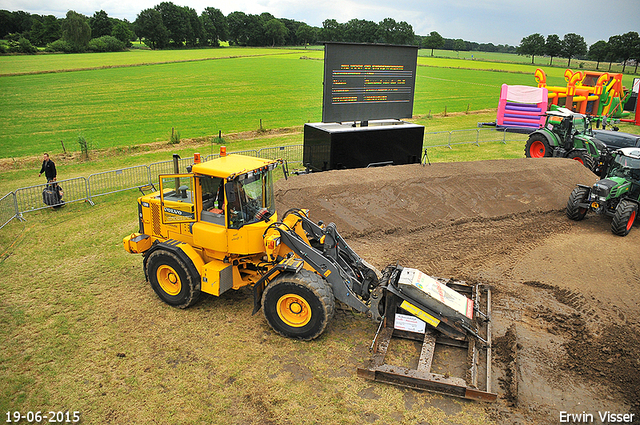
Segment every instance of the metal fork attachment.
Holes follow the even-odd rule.
[[[371,346],[372,358],[368,367],[357,369],[358,377],[421,390],[426,390],[469,399],[485,401],[495,401],[498,394],[491,392],[491,325],[490,288],[458,281],[449,281],[430,277],[417,270],[398,266],[389,266],[384,270],[381,285],[384,289],[384,316]],[[385,363],[391,356],[394,363],[397,356],[406,359],[406,355],[388,356],[393,341],[398,339],[412,340],[422,344],[415,368],[404,365],[394,365]]]

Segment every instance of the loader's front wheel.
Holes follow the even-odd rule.
[[[611,229],[613,233],[619,236],[626,236],[630,231],[635,221],[638,210],[638,205],[633,202],[622,199],[618,205],[611,225]]]
[[[197,288],[199,276],[194,276],[194,274],[184,262],[175,254],[166,250],[159,249],[150,254],[145,263],[147,276],[153,289],[159,297],[166,303],[175,307],[184,308],[188,307],[197,301],[200,292]]]
[[[316,338],[323,332],[334,313],[335,307],[335,301],[331,287],[316,273],[304,269],[294,274],[289,273],[280,275],[267,285],[263,294],[262,303],[264,316],[271,327],[278,333],[284,336],[296,339],[309,340]]]

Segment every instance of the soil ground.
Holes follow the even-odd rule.
[[[493,289],[494,364],[493,387],[498,393],[498,401],[485,407],[496,423],[559,423],[561,412],[593,415],[593,423],[601,423],[597,412],[634,414],[633,423],[640,422],[640,293],[640,263],[636,254],[640,241],[640,230],[637,225],[627,237],[614,236],[610,230],[610,218],[590,214],[581,222],[569,221],[563,213],[570,191],[577,183],[592,184],[597,178],[577,162],[563,159],[547,158],[538,160],[526,159],[402,166],[368,169],[333,171],[297,177],[277,183],[278,211],[301,206],[310,210],[312,219],[333,222],[354,250],[363,258],[380,269],[391,263],[417,268],[430,275],[489,284]],[[441,402],[444,411],[455,406],[452,399],[444,398]]]

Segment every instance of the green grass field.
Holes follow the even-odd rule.
[[[478,52],[462,51],[458,52],[446,50],[435,49],[433,53],[434,57],[445,58],[452,58],[464,60],[483,61],[501,63],[519,63],[528,65],[532,65],[531,56],[524,56],[515,54],[495,52]],[[600,72],[609,72],[609,62],[602,62],[598,65],[595,61],[572,58],[570,67],[574,70],[596,70],[597,65]],[[568,66],[568,59],[555,57],[551,60],[549,57],[541,56],[535,56],[533,65],[537,67],[555,67],[562,68],[562,72]],[[623,67],[621,63],[612,63],[610,72],[621,73]],[[421,49],[418,56],[425,57],[431,57],[431,49]],[[627,65],[625,72],[630,73],[634,72],[635,66]]]
[[[79,151],[78,137],[83,136],[94,149],[121,148],[168,139],[173,127],[184,139],[255,130],[262,124],[264,128],[292,127],[321,120],[322,78],[323,61],[319,60],[302,60],[302,56],[322,60],[322,51],[314,50],[221,48],[178,51],[138,50],[120,53],[72,55],[10,56],[0,57],[0,105],[4,112],[0,117],[3,139],[0,158],[13,158],[40,154],[44,151],[60,153],[64,147],[70,151]],[[414,115],[478,110],[496,107],[502,83],[534,85],[533,72],[536,67],[524,64],[509,64],[436,57],[420,57],[414,106]],[[549,84],[563,84],[562,68],[548,68]]]
[[[177,424],[192,423],[229,424],[391,424],[492,424],[495,416],[483,404],[457,401],[443,412],[443,396],[380,385],[357,378],[355,368],[365,362],[375,326],[363,316],[341,313],[318,340],[304,343],[283,338],[271,331],[261,314],[251,316],[252,300],[250,291],[229,292],[222,297],[205,296],[195,307],[185,310],[171,308],[159,301],[144,278],[140,257],[123,251],[121,239],[137,229],[136,190],[96,198],[96,206],[76,202],[58,210],[46,209],[25,214],[25,222],[13,220],[0,231],[0,268],[4,279],[0,289],[0,336],[4,342],[0,357],[0,412],[79,411],[84,424]],[[322,61],[298,59],[302,56],[322,58],[322,52],[265,51],[268,55],[199,61],[226,49],[209,52],[137,52],[99,56],[72,56],[0,57],[3,71],[22,61],[31,74],[0,77],[1,157],[6,158],[0,171],[0,195],[36,183],[41,151],[52,151],[62,179],[170,159],[174,151],[184,157],[218,151],[209,139],[174,145],[146,143],[167,139],[173,126],[186,138],[257,129],[261,118],[266,128],[295,127],[288,133],[261,133],[225,141],[231,151],[302,143],[302,123],[320,120]],[[494,121],[495,111],[467,114],[460,111],[495,108],[500,83],[533,85],[528,65],[508,65],[509,72],[463,68],[471,61],[420,58],[414,121],[425,125],[428,132],[475,128],[477,122]],[[430,162],[442,162],[523,157],[524,135],[523,139],[428,149]],[[61,156],[63,139],[68,150],[79,151],[76,140],[80,133],[95,145],[89,161],[80,161],[76,155]],[[146,53],[166,55],[162,64],[132,67],[131,57],[150,58]],[[54,69],[96,68],[91,70],[36,74]]]

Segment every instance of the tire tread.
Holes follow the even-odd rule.
[[[621,236],[625,236],[629,233],[631,229],[627,229],[628,222],[634,210],[636,213],[636,221],[637,219],[638,205],[633,202],[624,199],[621,200],[616,209],[616,211],[611,224],[611,231],[616,235]]]

